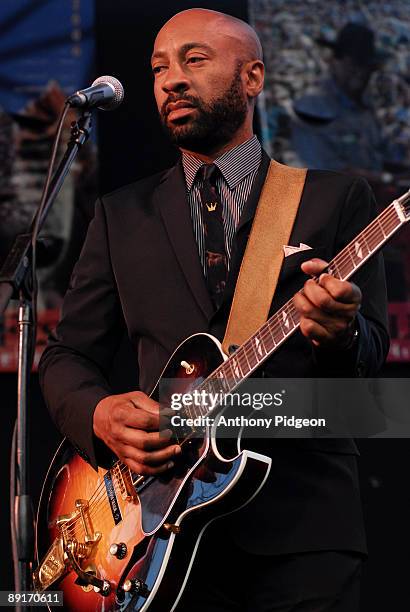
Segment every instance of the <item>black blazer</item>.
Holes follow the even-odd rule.
[[[65,298],[61,320],[42,357],[39,368],[43,393],[57,427],[93,466],[97,465],[98,445],[92,431],[93,412],[97,403],[112,392],[110,373],[114,358],[125,336],[130,343],[136,370],[139,365],[139,388],[148,393],[152,390],[170,354],[184,338],[196,332],[209,331],[222,340],[239,268],[269,161],[265,153],[234,239],[230,272],[222,307],[214,313],[205,283],[194,236],[181,165],[115,191],[97,202],[95,215]],[[264,450],[274,458],[272,472],[263,490],[248,507],[224,520],[238,543],[250,551],[272,553],[324,549],[365,550],[355,459],[356,447],[351,440],[307,441],[275,440]],[[306,243],[313,248],[285,259],[272,305],[272,313],[302,287],[305,278],[299,267],[302,261],[315,256],[329,260],[374,216],[374,201],[366,181],[331,172],[309,170],[290,244]],[[353,350],[341,352],[315,351],[299,332],[293,335],[262,368],[261,375],[276,377],[352,376],[375,375],[384,361],[388,348],[385,284],[382,259],[377,256],[360,271],[356,280],[363,292],[363,302],[359,318],[360,340]]]

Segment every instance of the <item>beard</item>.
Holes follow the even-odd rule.
[[[245,121],[248,111],[247,99],[244,93],[240,74],[241,66],[237,65],[231,84],[223,94],[209,103],[205,103],[199,98],[185,94],[169,96],[161,108],[160,115],[162,126],[173,144],[191,151],[206,153],[214,151],[229,142]],[[176,102],[180,100],[188,101],[195,109],[195,117],[184,118],[180,123],[168,124],[167,119],[167,105],[172,102]]]

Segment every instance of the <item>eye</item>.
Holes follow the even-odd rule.
[[[187,63],[197,63],[205,60],[207,58],[200,56],[190,56],[187,60],[186,59]]]
[[[163,70],[167,67],[163,65],[158,65],[153,67],[152,66],[152,71],[154,75],[156,75],[163,71]]]

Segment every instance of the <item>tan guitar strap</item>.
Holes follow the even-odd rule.
[[[241,345],[266,322],[278,279],[284,256],[284,248],[288,243],[297,213],[306,177],[306,169],[291,168],[272,160],[271,161],[259,201],[238,276],[227,326],[222,346],[225,353],[229,355],[229,346],[234,345]]]

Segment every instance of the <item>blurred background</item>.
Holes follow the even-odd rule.
[[[26,231],[39,201],[57,120],[66,96],[105,74],[117,77],[125,87],[125,101],[114,113],[100,112],[94,118],[93,135],[77,159],[42,232],[45,247],[39,262],[39,326],[36,365],[51,328],[55,325],[72,268],[79,254],[97,195],[172,165],[177,154],[161,132],[153,97],[150,56],[156,32],[172,14],[193,6],[191,2],[171,0],[142,3],[124,0],[0,0],[0,266],[17,234]],[[408,0],[326,0],[228,0],[199,3],[202,7],[220,10],[251,22],[262,39],[267,71],[267,87],[259,103],[256,128],[266,150],[277,159],[290,165],[333,169],[366,177],[374,190],[380,210],[408,188],[410,181],[410,16]],[[407,610],[409,482],[410,446],[406,439],[386,440],[360,440],[362,490],[370,554],[364,576],[362,611]],[[410,236],[407,228],[385,250],[392,342],[384,377],[410,377]],[[11,434],[16,412],[17,329],[15,308],[10,307],[0,324],[1,465],[7,491]],[[46,470],[60,439],[44,408],[35,372],[31,382],[30,405],[32,492],[36,504]],[[0,590],[13,588],[7,492],[1,504],[1,537],[3,553],[0,565]],[[60,153],[64,151],[75,111],[67,116]]]

